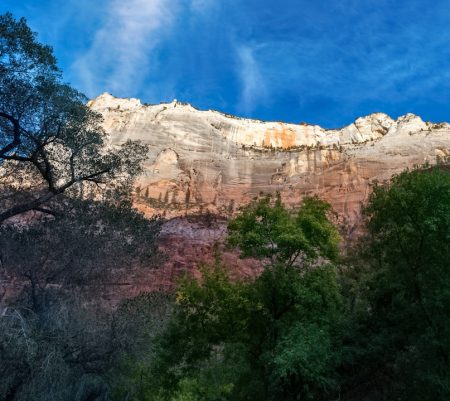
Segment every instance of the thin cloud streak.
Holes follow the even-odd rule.
[[[170,30],[177,8],[177,2],[168,0],[130,0],[126,1],[114,0],[108,7],[108,11],[103,23],[96,33],[88,51],[74,63],[73,68],[79,75],[80,85],[89,96],[94,96],[106,89],[120,96],[130,96],[137,91],[151,72],[152,58],[165,33]]]
[[[255,57],[255,48],[247,45],[240,45],[236,47],[238,60],[237,67],[237,73],[240,79],[241,87],[240,99],[238,109],[241,109],[243,113],[247,114],[252,112],[259,104],[264,103],[267,98],[268,90],[266,81],[264,78],[259,65]]]
[[[450,99],[450,3],[445,0],[436,0],[431,8],[425,0],[363,2],[356,0],[333,2],[298,0],[245,0],[101,0],[40,0],[37,5],[35,0],[1,0],[0,9],[13,11],[18,16],[27,16],[32,27],[46,43],[53,45],[67,80],[89,96],[95,96],[104,91],[112,92],[115,96],[138,97],[145,102],[155,103],[178,98],[203,108],[211,108],[268,120],[311,121],[328,127],[346,125],[358,116],[381,110],[395,117],[410,111],[430,120],[450,120],[448,106]]]

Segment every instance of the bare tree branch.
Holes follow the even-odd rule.
[[[9,121],[13,126],[13,137],[11,142],[0,149],[0,158],[2,158],[15,149],[20,145],[21,141],[20,135],[21,131],[19,121],[15,118],[12,116],[4,112],[0,111],[0,117],[5,119]]]

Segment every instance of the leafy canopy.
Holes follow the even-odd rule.
[[[369,236],[365,240],[364,252],[358,255],[368,266],[368,275],[360,277],[367,303],[366,312],[358,322],[359,331],[352,333],[358,344],[356,361],[365,368],[359,371],[361,381],[375,381],[388,399],[411,400],[447,400],[450,396],[450,378],[448,368],[450,364],[450,324],[448,318],[450,314],[450,174],[447,166],[438,165],[434,167],[427,166],[403,173],[393,178],[390,184],[375,187],[366,210]]]
[[[238,246],[244,257],[270,258],[273,263],[282,263],[290,266],[300,262],[313,261],[320,257],[326,258],[330,260],[336,260],[338,253],[338,244],[340,239],[337,229],[329,220],[331,209],[330,205],[316,197],[305,197],[297,213],[290,213],[282,203],[279,194],[273,203],[272,196],[268,195],[254,201],[241,209],[241,213],[228,224],[229,236],[228,241],[231,246]]]
[[[297,214],[289,214],[278,198],[272,205],[270,198],[266,197],[247,206],[238,217],[230,223],[230,241],[241,247],[244,256],[272,257],[272,261],[258,278],[251,280],[231,280],[227,270],[218,257],[212,266],[204,266],[201,270],[201,278],[184,277],[176,294],[176,305],[168,326],[158,340],[155,358],[148,368],[133,372],[135,383],[138,378],[145,383],[139,400],[293,400],[327,400],[337,395],[338,383],[336,368],[340,360],[340,331],[343,303],[335,269],[331,264],[319,263],[319,256],[337,258],[337,232],[327,218],[329,205],[316,198],[306,198]],[[302,261],[315,261],[313,268],[301,270],[293,263],[300,254]]]

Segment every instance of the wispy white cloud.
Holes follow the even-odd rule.
[[[255,55],[256,47],[248,45],[238,45],[236,48],[238,61],[236,65],[237,71],[241,84],[241,89],[239,105],[238,107],[245,113],[251,113],[259,105],[263,103],[267,100],[268,90],[268,85],[264,78],[258,62]]]
[[[260,118],[316,121],[325,126],[347,125],[355,116],[377,110],[385,111],[395,116],[411,110],[427,119],[448,120],[448,106],[450,99],[450,33],[448,21],[450,1],[436,0],[430,8],[425,0],[362,2],[358,0],[331,1],[325,10],[320,3],[306,0],[284,1],[282,6],[270,0],[64,0],[58,1],[0,0],[0,8],[12,10],[18,16],[25,15],[41,40],[53,45],[67,80],[91,97],[107,90],[119,96],[136,96],[147,102],[169,101],[175,97],[189,101],[203,108],[218,108],[233,113],[250,115]]]
[[[178,0],[113,0],[108,4],[105,17],[100,27],[96,32],[88,51],[77,60],[72,67],[78,74],[80,82],[78,86],[82,87],[89,96],[94,96],[102,91],[107,90],[122,96],[129,96],[136,92],[147,76],[151,73],[152,57],[157,57],[155,52],[163,37],[170,31],[178,5]]]

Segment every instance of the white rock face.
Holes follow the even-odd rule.
[[[140,140],[150,146],[146,171],[139,181],[139,201],[145,210],[174,216],[202,209],[228,214],[261,192],[281,192],[285,201],[294,205],[305,195],[318,194],[331,202],[336,210],[351,221],[356,221],[361,205],[366,199],[374,182],[388,180],[392,175],[412,166],[426,162],[433,163],[450,155],[450,125],[446,123],[434,124],[425,122],[411,113],[394,120],[384,113],[375,113],[358,119],[353,123],[341,129],[327,130],[315,125],[268,122],[238,118],[215,111],[200,111],[187,104],[174,101],[168,104],[144,105],[137,99],[118,99],[106,93],[89,102],[90,107],[104,116],[104,127],[110,133],[112,144],[119,144],[128,139]]]
[[[131,98],[126,99],[122,98],[117,98],[105,92],[94,100],[88,101],[88,106],[92,107],[103,108],[110,108],[119,110],[130,110],[138,108],[142,105],[139,99]]]

